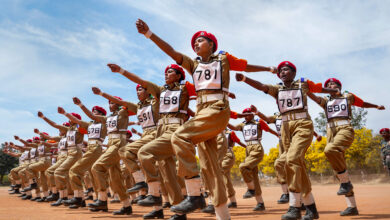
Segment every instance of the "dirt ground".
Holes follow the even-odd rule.
[[[321,219],[390,219],[390,184],[355,184],[355,193],[360,215],[355,217],[340,217],[338,213],[346,208],[345,198],[341,196],[337,196],[338,185],[334,184],[330,185],[313,185],[313,191],[314,195]],[[133,206],[133,215],[129,216],[113,216],[111,212],[120,208],[120,204],[109,205],[109,212],[105,213],[101,212],[97,213],[93,213],[84,208],[76,210],[71,210],[63,206],[54,208],[50,207],[48,203],[40,203],[22,200],[16,196],[8,194],[6,187],[0,187],[0,219],[12,220],[13,219],[105,219],[119,219],[123,218],[142,219],[142,215],[152,210],[151,209],[137,206]],[[251,210],[255,205],[255,199],[242,199],[242,196],[246,189],[242,187],[237,188],[237,194],[238,208],[230,210],[232,219],[280,219],[280,217],[288,209],[288,204],[279,205],[275,202],[279,199],[281,192],[280,187],[274,186],[266,186],[262,188],[266,209],[264,212],[255,212]],[[198,212],[188,215],[188,219],[215,219],[215,216]],[[164,210],[166,220],[172,214],[169,210]]]

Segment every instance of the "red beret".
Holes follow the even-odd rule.
[[[132,137],[132,132],[129,130],[127,130],[127,134],[131,137],[130,138]]]
[[[63,126],[70,127],[70,123],[69,122],[65,122],[64,121]]]
[[[250,113],[251,112],[251,108],[245,108],[242,113],[248,113],[246,112]]]
[[[185,80],[185,73],[183,69],[183,68],[176,64],[171,64],[167,66],[165,70],[165,74],[168,70],[169,69],[173,69],[177,70],[181,73],[182,77],[182,80]]]
[[[326,80],[324,84],[325,88],[329,82],[334,82],[338,84],[338,86],[339,84],[341,88],[342,84],[341,83],[338,79],[334,78],[330,78]]]
[[[81,116],[79,114],[75,113],[71,113],[73,116],[80,120],[81,120]]]
[[[390,129],[388,128],[383,128],[380,130],[380,134],[389,133],[390,133]]]
[[[296,73],[296,66],[292,63],[289,61],[284,61],[280,63],[277,68],[278,69],[278,73],[277,74],[279,78],[280,69],[284,66],[288,66],[294,70]]]
[[[92,109],[92,111],[96,110],[100,112],[104,115],[106,115],[106,113],[107,113],[105,109],[99,106],[94,106]]]
[[[38,137],[33,137],[33,140],[40,140],[40,138]]]
[[[218,46],[218,42],[215,36],[212,34],[205,31],[199,31],[197,32],[193,35],[193,36],[191,40],[191,45],[194,51],[196,50],[194,50],[195,40],[199,37],[203,37],[207,38],[212,41],[214,42],[215,48],[214,46],[214,51],[212,52],[215,52],[217,50]]]
[[[48,136],[49,136],[49,134],[45,132],[42,132],[42,134],[44,134]]]
[[[144,88],[139,84],[137,84],[136,89],[137,90],[139,89],[137,88],[141,88],[139,87]]]
[[[32,139],[27,139],[26,141],[30,143],[32,142]]]

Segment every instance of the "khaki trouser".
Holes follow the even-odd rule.
[[[236,193],[233,186],[231,178],[231,169],[234,165],[235,163],[235,159],[234,152],[231,150],[233,149],[228,149],[222,161],[222,167],[224,180],[227,190],[228,196],[229,198],[235,196],[235,192]]]
[[[140,168],[138,165],[138,156],[137,156],[139,149],[148,143],[154,140],[156,136],[156,129],[146,129],[140,139],[126,145],[125,147],[121,148],[120,152],[119,153],[122,160],[125,165],[130,172],[131,173],[138,171]]]
[[[18,173],[20,173],[18,172],[27,166],[27,164],[20,164],[19,166],[12,169],[11,168],[10,175],[14,181],[21,180],[21,178],[20,178]]]
[[[128,189],[132,187],[133,185],[134,187],[135,181],[132,175],[125,165],[123,165],[125,164],[121,165],[120,170],[121,168],[121,174],[124,186]]]
[[[18,176],[21,178],[22,182],[22,184],[25,188],[28,184],[28,179],[26,175],[26,168],[28,167],[29,163],[30,162],[26,162],[22,168],[22,170],[21,168],[18,172]]]
[[[264,151],[262,145],[260,144],[255,144],[253,145],[247,145],[246,150],[246,157],[242,163],[239,166],[240,171],[245,182],[248,183],[253,181],[255,189],[254,188],[256,196],[257,195],[261,195],[262,193],[259,180],[258,173],[258,165],[262,160],[264,155]]]
[[[82,154],[82,153],[81,149],[77,147],[77,148],[68,149],[68,153],[67,157],[63,163],[56,169],[54,173],[55,177],[55,181],[57,190],[63,190],[67,187],[69,180],[69,171],[72,166],[81,158]],[[70,190],[68,187],[68,192]]]
[[[283,122],[281,134],[283,146],[286,152],[286,169],[287,181],[289,188],[290,192],[298,193],[302,193],[303,198],[311,192],[311,183],[306,171],[304,160],[305,153],[312,142],[314,128],[311,119],[300,119],[296,120],[287,121]]]
[[[92,173],[96,183],[98,192],[105,192],[109,186],[107,180],[109,176],[111,185],[113,191],[119,195],[121,201],[128,199],[128,195],[126,194],[126,190],[123,184],[121,179],[120,166],[120,158],[119,153],[120,149],[124,147],[126,142],[126,137],[123,133],[120,138],[109,138],[108,143],[108,147],[107,149],[92,166]]]
[[[162,174],[162,178],[167,180],[170,183],[165,185],[167,191],[169,195],[172,200],[173,205],[180,203],[183,199],[180,186],[178,183],[176,172],[176,163],[174,159],[174,152],[172,146],[171,139],[172,135],[180,126],[180,124],[159,124],[157,127],[157,135],[155,139],[142,147],[138,153],[138,158],[145,173],[147,182],[152,182],[159,181],[159,172],[155,165],[158,160],[160,163],[160,173]]]
[[[286,161],[286,153],[284,150],[283,145],[281,140],[279,140],[279,155],[277,159],[276,159],[274,163],[275,173],[277,178],[277,182],[280,184],[285,184],[287,183],[286,176],[286,171],[285,167]]]
[[[178,170],[178,175],[183,177],[190,178],[199,175],[195,153],[195,145],[198,144],[199,161],[202,174],[205,180],[205,184],[210,191],[212,196],[214,205],[218,206],[227,202],[226,190],[223,178],[221,166],[218,160],[217,135],[223,131],[227,126],[230,116],[230,110],[228,101],[221,101],[198,104],[197,107],[197,111],[195,117],[186,122],[179,128],[176,131],[172,137],[172,143],[179,163]]]
[[[51,163],[51,160],[44,157],[40,157],[42,158],[39,158],[39,161],[29,165],[27,169],[26,168],[27,174],[27,175],[30,179],[34,178],[36,179],[39,186],[42,187],[42,191],[48,191],[47,177],[46,177],[45,173],[46,169],[50,167]]]
[[[346,165],[346,161],[344,156],[344,152],[350,147],[354,140],[354,131],[351,125],[344,125],[342,126],[333,127],[327,129],[327,144],[324,150],[324,152],[330,163],[332,167],[337,173],[345,171],[347,169]]]
[[[83,154],[81,159],[80,159],[70,168],[69,173],[70,180],[71,186],[73,190],[83,190],[83,184],[82,186],[83,179],[85,172],[90,170],[92,166],[102,153],[102,147],[98,144],[88,144],[87,151]]]
[[[54,187],[56,186],[54,173],[57,168],[64,162],[67,156],[67,154],[62,154],[58,155],[56,163],[49,167],[45,172],[46,175],[48,179],[48,183],[50,187]]]

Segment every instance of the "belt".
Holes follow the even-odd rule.
[[[197,104],[200,104],[214,101],[221,100],[227,100],[228,98],[229,97],[225,94],[221,93],[216,93],[218,94],[205,94],[197,97]]]
[[[329,128],[345,125],[350,125],[350,120],[338,120],[340,121],[329,122],[327,123],[327,127]]]
[[[246,141],[247,145],[253,145],[260,144],[260,141],[256,140],[252,141]]]
[[[285,122],[283,121],[288,121],[302,119],[308,118],[308,114],[305,112],[302,112],[298,113],[291,113],[286,115],[282,115],[282,121]]]
[[[83,144],[78,144],[76,145],[68,146],[68,149],[72,149],[81,148],[83,147]]]
[[[163,118],[159,119],[158,123],[159,125],[162,124],[183,124],[184,120],[180,118]]]
[[[120,139],[121,137],[125,137],[125,134],[116,133],[114,134],[108,134],[108,139]]]
[[[153,126],[149,127],[143,128],[143,132],[146,132],[157,129],[157,127],[156,126]]]
[[[100,140],[95,139],[91,140],[88,140],[88,144],[95,145],[93,144],[97,144],[101,145],[102,143],[102,141]]]
[[[59,153],[59,155],[62,155],[67,154],[67,150],[60,150]]]

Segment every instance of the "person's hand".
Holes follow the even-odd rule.
[[[107,65],[111,70],[113,72],[119,72],[121,68],[119,65],[115,64],[107,64]]]
[[[143,20],[139,19],[136,22],[136,26],[138,31],[140,34],[144,34],[144,35],[149,31],[149,27],[148,26]]]
[[[258,111],[256,106],[252,105],[250,106],[251,112],[257,113]]]
[[[234,93],[229,93],[229,97],[233,99],[236,99],[236,97]]]
[[[15,140],[19,140],[20,138],[19,137],[15,135],[15,137],[14,135]]]
[[[318,135],[316,139],[319,143],[322,139],[322,136],[320,135]]]
[[[100,89],[97,87],[92,87],[92,90],[95,95],[100,95],[102,93]]]
[[[131,130],[132,133],[136,134],[137,132],[133,127]]]
[[[382,105],[380,105],[376,107],[378,108],[376,109],[381,110],[385,110],[385,107]]]
[[[244,79],[244,75],[241,73],[236,73],[236,77],[235,75],[236,81],[243,81]]]
[[[66,113],[64,109],[62,107],[58,107],[58,113],[63,114],[65,114]]]
[[[38,111],[38,117],[43,118],[44,116],[42,112],[40,111]]]
[[[9,143],[11,144],[9,145],[14,146],[14,143],[12,142]],[[7,141],[6,143],[8,144]]]
[[[82,105],[82,104],[79,98],[77,97],[73,97],[73,100],[74,104],[78,105]]]
[[[39,134],[40,134],[39,129],[35,128],[34,131],[34,133]]]
[[[278,72],[278,71],[277,67],[271,66],[270,68],[270,72],[274,74],[277,74]]]

